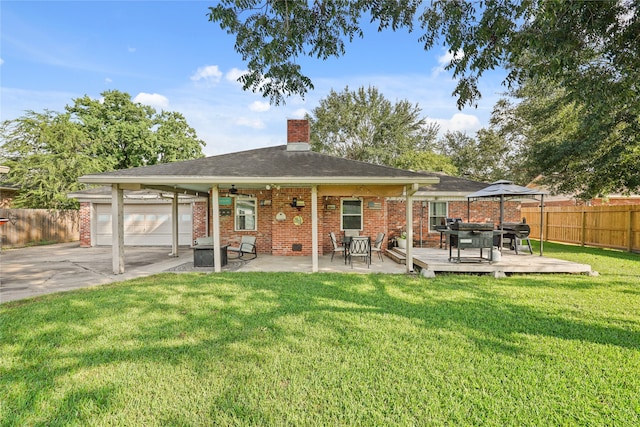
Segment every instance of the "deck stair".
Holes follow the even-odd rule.
[[[397,263],[406,265],[406,255],[405,251],[400,249],[397,247],[393,247],[385,252],[386,255]]]

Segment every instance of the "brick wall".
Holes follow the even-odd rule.
[[[234,220],[233,209],[236,205],[222,207],[233,211],[231,215],[220,217],[220,231],[222,244],[238,245],[242,235],[255,235],[258,253],[269,254],[280,256],[310,256],[312,252],[311,241],[311,190],[307,188],[276,188],[269,190],[239,189],[240,193],[255,194],[258,201],[258,231],[234,231]],[[383,244],[385,249],[390,241],[406,229],[405,200],[388,200],[377,197],[362,197],[364,220],[362,235],[375,239],[379,231],[386,234]],[[333,248],[328,234],[333,231],[339,239],[342,235],[340,216],[341,197],[322,196],[318,201],[318,221],[319,255],[330,253]],[[440,232],[429,232],[428,206],[423,209],[420,199],[413,202],[413,212],[414,246],[434,247],[439,245]],[[471,222],[488,222],[499,223],[499,203],[488,201],[471,202]],[[462,201],[448,202],[448,217],[461,218],[467,223],[467,201]],[[504,215],[505,222],[521,222],[519,202],[505,202]],[[290,206],[294,197],[305,202],[305,206],[300,209]],[[201,227],[196,230],[196,223],[200,214],[194,209],[194,236],[205,230]],[[285,213],[286,219],[282,221],[275,220],[279,212]],[[293,219],[297,216],[302,217],[302,224],[296,226]],[[206,204],[194,204],[199,209],[206,209]],[[420,229],[422,221],[422,242],[420,242]],[[294,245],[301,245],[300,250],[294,250]],[[213,224],[209,223],[209,229],[213,230]],[[336,206],[329,210],[328,206]]]
[[[192,203],[192,240],[202,237],[207,237],[207,202],[203,201],[201,202],[196,202]]]
[[[448,203],[448,218],[462,218],[464,222],[487,222],[499,223],[500,213],[499,203],[490,201],[480,201],[472,202],[470,206],[470,221],[467,218],[467,201],[453,201]],[[429,215],[428,206],[423,209],[421,200],[413,200],[413,237],[415,246],[420,246],[420,228],[422,215],[422,245],[426,247],[434,247],[440,244],[440,232],[429,231]],[[388,200],[388,206],[389,218],[388,222],[389,238],[396,238],[401,232],[406,231],[405,200]],[[504,209],[504,222],[521,222],[519,202],[505,202]]]
[[[91,208],[92,204],[88,202],[80,202],[79,217],[79,238],[81,247],[91,247]]]

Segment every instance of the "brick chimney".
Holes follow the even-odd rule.
[[[308,120],[304,119],[297,120],[295,119],[288,119],[287,124],[287,151],[310,151],[310,125]]]

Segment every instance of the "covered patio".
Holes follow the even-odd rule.
[[[309,140],[309,123],[305,120],[289,120],[287,124],[287,144],[186,161],[87,175],[80,178],[83,183],[111,186],[112,261],[114,274],[123,274],[125,265],[123,191],[151,189],[172,195],[172,257],[179,257],[178,230],[178,195],[188,194],[207,198],[207,225],[202,234],[194,237],[211,237],[215,254],[224,246],[247,235],[255,236],[258,258],[268,255],[284,255],[294,258],[311,256],[310,272],[321,271],[320,259],[327,251],[329,231],[345,231],[349,228],[364,236],[375,237],[378,232],[387,232],[387,215],[384,208],[386,197],[403,198],[407,206],[412,206],[413,196],[421,186],[439,183],[439,178],[435,176],[331,156],[311,151]],[[413,209],[406,209],[406,234],[409,242],[413,241]],[[354,216],[344,210],[345,203],[356,203],[359,214]],[[214,257],[213,271],[222,272],[220,257]],[[412,272],[413,264],[408,262],[404,267],[406,272]],[[407,250],[411,256],[412,245],[408,245]]]

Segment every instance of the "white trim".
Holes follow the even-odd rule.
[[[364,226],[364,206],[363,199],[358,197],[356,198],[350,197],[340,198],[340,230],[345,232],[343,221],[344,215],[344,201],[360,201],[360,226],[359,231],[362,231]],[[354,216],[356,215],[351,215]]]

